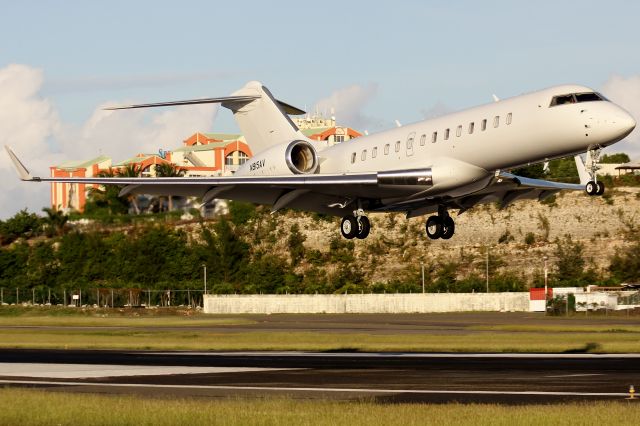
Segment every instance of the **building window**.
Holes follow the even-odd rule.
[[[366,160],[367,152],[367,150],[363,150],[361,155],[361,159],[362,161]]]
[[[241,151],[234,151],[230,153],[225,157],[225,165],[228,166],[232,166],[241,165],[245,163],[249,160],[249,156],[245,153]]]
[[[495,115],[493,124],[494,128],[497,128],[499,125],[499,119],[500,117]]]
[[[459,125],[457,128],[456,132],[456,136],[459,137],[461,136],[462,130],[462,125]]]
[[[437,141],[437,131],[435,132],[433,132],[432,137],[432,143],[436,143]]]
[[[426,138],[426,134],[423,134],[420,139],[420,145],[423,146],[425,145]]]
[[[344,142],[344,135],[336,135],[335,134],[334,139],[336,143],[340,142]]]
[[[385,144],[384,149],[384,155],[388,155],[389,153],[390,146],[389,144]]]
[[[352,152],[351,161],[352,164],[355,163],[356,159],[356,153],[354,152],[353,154]]]
[[[487,124],[487,119],[483,119],[481,123],[481,130],[484,131],[486,130]]]
[[[469,134],[473,134],[474,130],[474,122],[471,122],[469,125],[468,132]]]
[[[450,129],[447,128],[445,131],[444,138],[444,140],[448,140],[449,139]]]
[[[397,141],[395,144],[395,151],[398,152],[400,151],[401,141]]]
[[[372,158],[376,158],[377,154],[377,147],[374,147],[372,150]]]
[[[508,113],[506,119],[506,124],[509,125],[511,124],[512,120],[512,113]]]

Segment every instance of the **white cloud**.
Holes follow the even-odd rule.
[[[214,105],[191,106],[174,109],[107,111],[101,109],[108,104],[98,106],[90,118],[80,127],[61,122],[53,103],[40,95],[43,83],[42,71],[23,65],[10,65],[0,69],[0,145],[8,145],[12,147],[34,175],[49,176],[49,166],[69,160],[79,160],[93,158],[101,153],[110,157],[117,162],[141,152],[154,153],[160,148],[168,149],[180,146],[183,140],[196,131],[205,131],[212,128],[217,109]],[[40,212],[41,208],[49,205],[50,185],[19,181],[7,155],[3,152],[0,156],[0,181],[2,185],[0,193],[0,218],[7,218],[26,206],[31,211]],[[110,101],[109,105],[132,102]]]
[[[373,117],[365,115],[363,111],[367,105],[376,95],[378,88],[377,84],[370,83],[364,86],[360,85],[353,85],[334,91],[329,97],[319,100],[314,106],[313,111],[330,114],[333,110],[338,124],[350,127],[360,131],[367,129],[371,130],[382,127],[384,121]]]
[[[624,108],[640,123],[640,75],[633,76],[626,78],[620,76],[614,75],[602,86],[602,93],[606,96],[613,102]],[[608,149],[609,152],[625,152],[630,155],[632,160],[637,160],[640,156],[640,132],[637,127],[627,138]]]

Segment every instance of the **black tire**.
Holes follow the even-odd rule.
[[[358,222],[354,216],[350,215],[343,217],[340,229],[343,237],[347,239],[352,239],[358,234],[359,230]]]
[[[605,186],[603,182],[597,182],[597,189],[595,195],[596,195],[600,196],[604,194],[605,190]]]
[[[448,216],[444,218],[443,223],[443,229],[441,237],[443,239],[449,239],[454,235],[455,231],[455,224],[453,220],[450,216]]]
[[[427,236],[431,239],[437,239],[441,237],[443,232],[443,224],[441,218],[438,216],[430,216],[426,222],[426,227],[425,225]]]
[[[360,227],[359,226],[359,231],[356,236],[359,239],[365,239],[369,235],[371,227],[369,219],[365,216],[361,216],[359,219]]]
[[[597,184],[593,181],[589,181],[585,186],[585,190],[587,194],[591,196],[596,195],[597,189],[598,189]]]

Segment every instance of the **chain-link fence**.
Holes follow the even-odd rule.
[[[112,307],[162,307],[181,306],[202,307],[204,290],[200,289],[165,289],[161,290],[134,288],[99,288],[77,289],[69,288],[61,289],[40,286],[31,288],[0,288],[0,305],[12,305],[23,304],[53,306],[67,306],[78,307],[83,306]]]

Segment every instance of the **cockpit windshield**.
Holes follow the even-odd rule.
[[[577,93],[561,95],[556,96],[551,99],[550,107],[567,104],[572,104],[577,103],[597,101],[608,101],[605,97],[598,93],[594,92],[585,92],[581,93]]]

